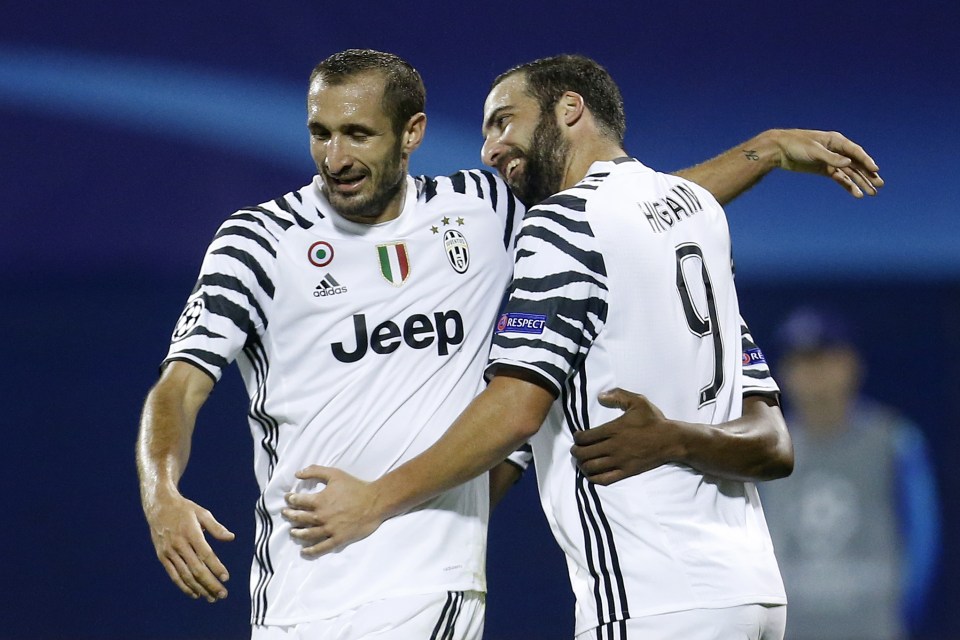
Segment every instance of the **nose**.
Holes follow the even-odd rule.
[[[499,138],[491,135],[487,135],[484,140],[481,150],[481,159],[484,164],[491,167],[495,167],[497,162],[504,150],[504,146],[500,143]]]
[[[352,166],[353,160],[348,147],[340,136],[332,136],[325,144],[325,156],[324,163],[328,171],[333,174],[338,174]]]

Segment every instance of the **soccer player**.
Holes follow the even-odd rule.
[[[137,448],[143,506],[158,556],[173,582],[188,595],[213,601],[225,597],[228,573],[205,539],[203,531],[222,541],[234,536],[208,511],[184,497],[176,487],[186,466],[195,418],[225,367],[236,359],[250,398],[249,421],[255,441],[255,470],[261,493],[257,506],[256,548],[250,578],[253,637],[362,637],[371,627],[397,638],[441,637],[476,638],[482,632],[485,537],[488,503],[486,479],[472,480],[435,496],[423,508],[392,520],[377,534],[337,554],[316,558],[303,557],[303,529],[280,516],[288,493],[306,496],[318,489],[315,479],[298,477],[298,471],[313,464],[336,465],[367,479],[382,475],[430,447],[480,389],[497,308],[510,281],[516,232],[524,210],[503,181],[484,171],[462,171],[445,178],[409,177],[408,160],[425,133],[424,88],[411,65],[390,54],[351,50],[332,55],[313,70],[308,90],[308,125],[317,174],[308,185],[263,204],[239,210],[224,222],[206,253],[197,284],[176,327],[160,378],[145,402]],[[769,155],[743,172],[739,155],[722,157],[693,170],[713,179],[731,164],[735,190],[791,158],[811,157],[802,167],[827,171],[856,195],[870,158],[850,146],[842,158],[825,148],[823,136],[851,145],[842,135],[804,132],[759,141]]]
[[[619,89],[601,66],[581,56],[557,56],[519,66],[497,78],[484,106],[484,161],[497,169],[518,196],[536,205],[527,212],[517,243],[515,269],[508,302],[497,323],[486,387],[431,449],[370,483],[338,470],[316,466],[298,474],[327,484],[317,496],[290,495],[287,516],[302,522],[313,543],[306,553],[321,555],[363,538],[398,515],[494,466],[531,438],[542,504],[551,527],[566,556],[577,603],[577,638],[782,639],[786,613],[784,590],[755,486],[678,464],[663,464],[605,487],[590,483],[569,457],[575,434],[617,417],[616,411],[600,404],[597,394],[616,385],[641,390],[665,415],[686,424],[716,425],[741,416],[744,389],[739,310],[732,274],[730,238],[723,209],[707,191],[680,178],[652,171],[623,150],[624,114]]]

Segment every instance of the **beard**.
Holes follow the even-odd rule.
[[[330,185],[334,181],[326,171],[322,172],[327,200],[336,212],[349,219],[374,220],[382,214],[389,204],[402,190],[405,180],[405,172],[402,165],[402,156],[399,144],[394,151],[382,164],[372,167],[366,178],[374,183],[360,192],[353,194],[342,194]]]
[[[517,152],[520,157],[527,156],[524,170],[517,183],[510,185],[518,199],[528,208],[533,206],[560,191],[563,183],[566,160],[571,144],[564,140],[560,129],[550,113],[542,114],[532,135],[529,153]]]

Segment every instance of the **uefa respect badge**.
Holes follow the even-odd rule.
[[[496,334],[514,333],[531,334],[542,334],[545,328],[546,322],[546,316],[539,314],[513,313],[504,313],[499,318],[496,327]]]

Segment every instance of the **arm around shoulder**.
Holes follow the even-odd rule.
[[[860,198],[864,195],[875,195],[884,182],[879,175],[879,167],[860,145],[838,132],[801,129],[772,129],[763,132],[712,159],[675,173],[679,176],[696,183],[711,192],[718,201],[724,205],[735,199],[758,182],[773,169],[780,168],[797,172],[818,174],[832,179],[854,197]]]

